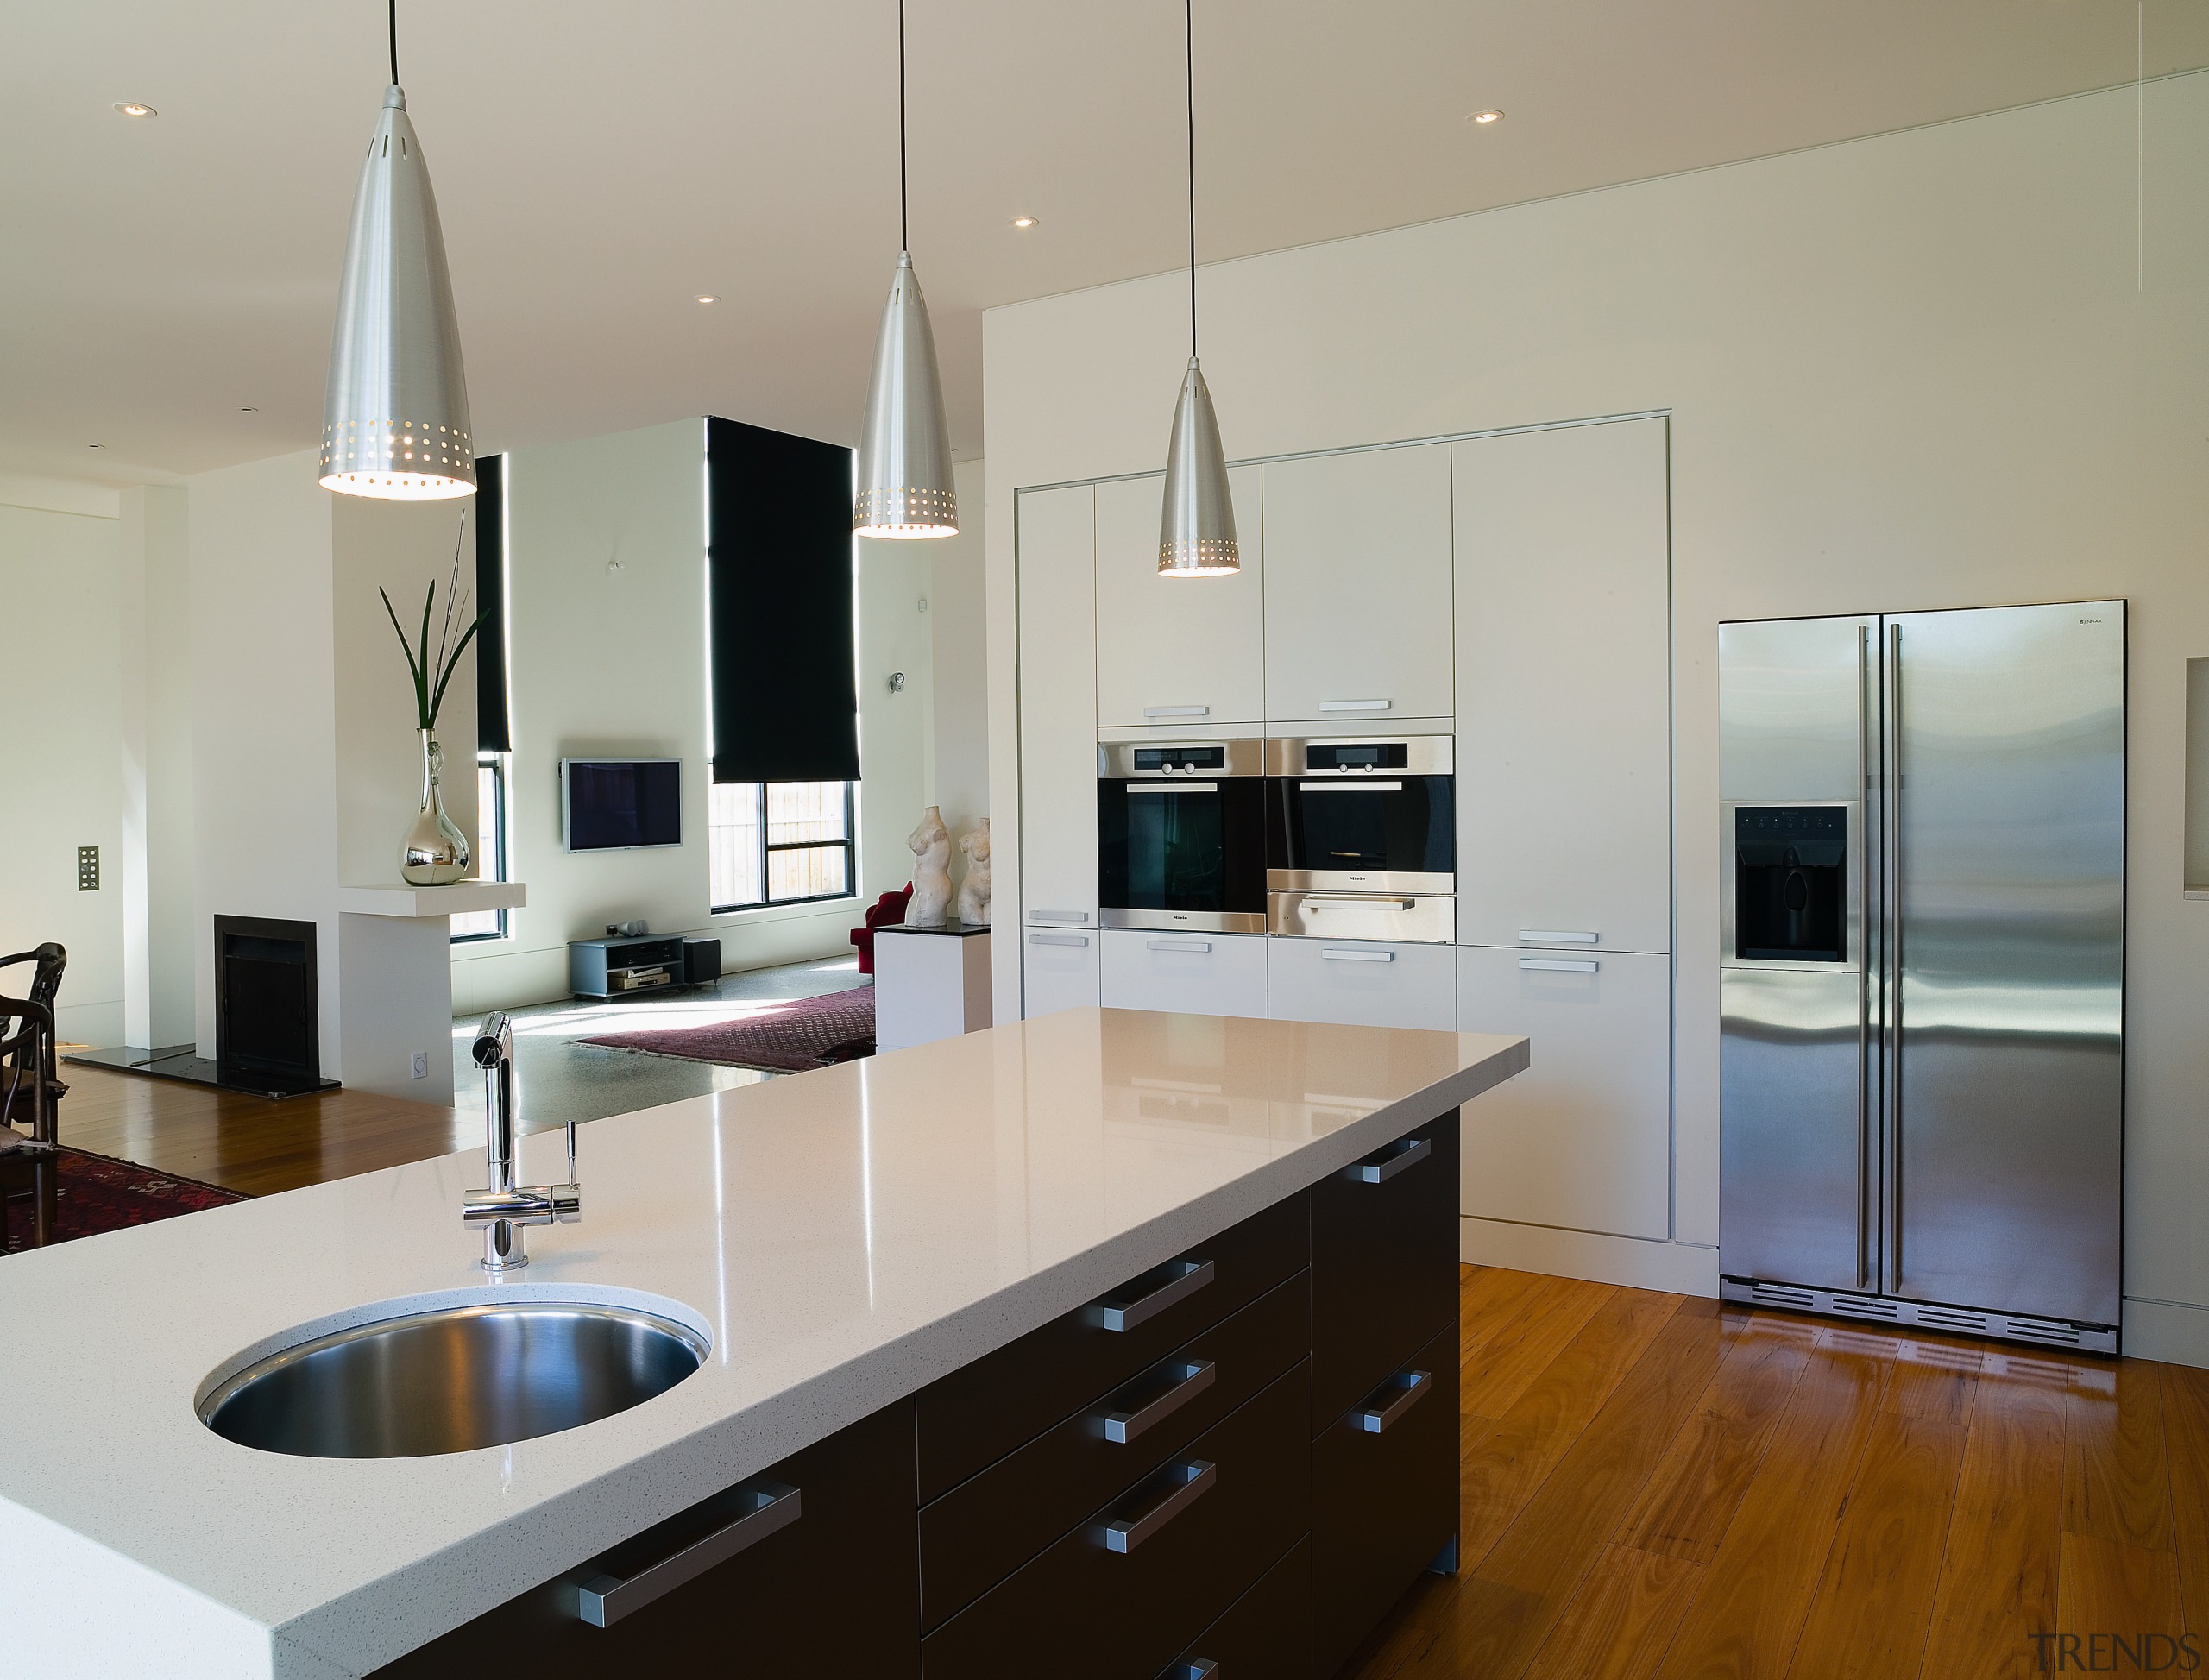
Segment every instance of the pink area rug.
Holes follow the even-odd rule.
[[[762,1004],[736,1018],[708,1025],[639,1029],[586,1037],[579,1043],[659,1054],[686,1060],[784,1072],[802,1072],[874,1054],[874,991],[868,986],[815,997]]]

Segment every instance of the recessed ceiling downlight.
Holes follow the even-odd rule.
[[[1469,113],[1467,120],[1476,125],[1485,126],[1492,125],[1503,120],[1504,113],[1499,110],[1488,109]]]
[[[1031,229],[1038,224],[1038,218],[1032,216],[1022,216],[1013,218],[1010,224],[1016,229],[1023,230]]]
[[[150,118],[158,116],[157,110],[149,105],[135,102],[118,102],[111,107],[120,114],[135,118]]]
[[[718,294],[695,294],[695,302],[702,305],[714,304],[721,300]]]

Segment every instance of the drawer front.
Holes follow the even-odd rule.
[[[1160,1674],[1157,1680],[1189,1680],[1216,1674],[1218,1680],[1313,1680],[1312,1542],[1303,1539]]]
[[[922,1641],[928,1680],[1003,1680],[1006,1675],[1050,1675],[1053,1680],[1117,1680],[1155,1673],[1222,1614],[1310,1525],[1309,1365],[1302,1362],[1172,1457],[1166,1469],[1108,1506]],[[1106,1539],[1112,1524],[1131,1526],[1124,1550],[1113,1550]]]
[[[1305,1268],[1309,1256],[1307,1204],[1300,1192],[1100,1299],[1102,1304],[1129,1303],[1129,1327],[1115,1331],[1100,1322],[1096,1303],[1067,1314],[927,1387],[918,1394],[919,1500],[928,1502],[1160,1362],[1186,1340],[1253,1301]],[[1167,1286],[1188,1265],[1209,1262],[1211,1281],[1179,1294],[1170,1305],[1133,1323],[1145,1297]]]
[[[1023,1018],[1030,1018],[1071,1008],[1096,1007],[1099,1003],[1098,931],[1092,928],[1035,926],[1023,930],[1022,957],[1024,984]]]
[[[1113,928],[1102,933],[1102,997],[1104,1007],[1263,1018],[1267,1012],[1266,941],[1262,935],[1172,933]]]
[[[1312,1218],[1315,1432],[1337,1419],[1439,1331],[1455,1326],[1457,1309],[1458,1121],[1454,1112],[1405,1135],[1429,1146],[1416,1160],[1399,1142],[1312,1186]]]
[[[1307,1356],[1310,1324],[1309,1274],[1303,1272],[1185,1343],[1163,1362],[1050,1429],[923,1509],[920,1520],[923,1627],[935,1627],[1108,1502],[1156,1471],[1190,1442]]]
[[[910,1402],[901,1401],[787,1459],[742,1488],[796,1488],[800,1514],[708,1570],[599,1627],[579,1618],[577,1585],[610,1574],[649,1590],[652,1569],[726,1527],[745,1506],[721,1494],[374,1672],[386,1680],[477,1680],[490,1673],[528,1674],[534,1680],[601,1680],[607,1675],[727,1672],[739,1655],[746,1673],[834,1677],[840,1680],[918,1680],[917,1563],[909,1490],[915,1440]],[[821,1614],[834,1606],[835,1638],[821,1638]]]
[[[1433,1338],[1399,1370],[1334,1422],[1313,1444],[1314,1673],[1330,1676],[1350,1656],[1404,1592],[1454,1539],[1457,1532],[1458,1342],[1454,1327]],[[1405,1387],[1417,1373],[1427,1380],[1415,1393]]]
[[[1407,1027],[1453,1031],[1456,1026],[1456,956],[1450,946],[1302,938],[1268,938],[1268,1010],[1273,1018],[1343,1024]]]

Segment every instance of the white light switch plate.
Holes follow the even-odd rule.
[[[411,1076],[414,1079],[425,1079],[427,1075],[427,1053],[419,1051],[412,1054]]]

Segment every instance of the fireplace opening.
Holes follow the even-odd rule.
[[[274,1095],[317,1090],[321,1086],[315,922],[219,916],[214,918],[217,995],[217,1082]]]

